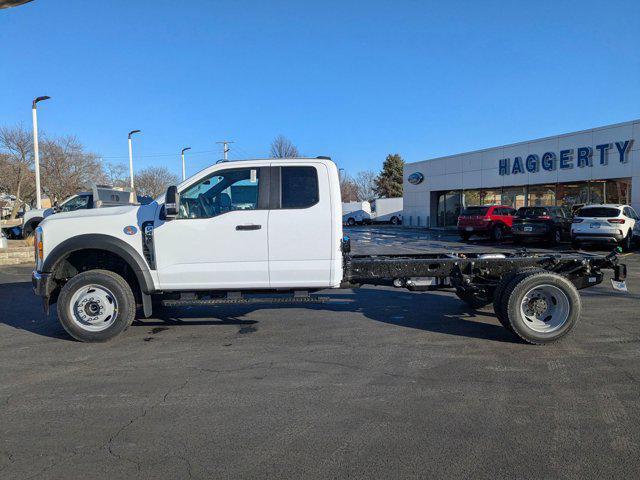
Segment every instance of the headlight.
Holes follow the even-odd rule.
[[[34,249],[35,257],[36,269],[38,272],[42,268],[43,260],[43,229],[39,226],[35,229],[34,244]]]

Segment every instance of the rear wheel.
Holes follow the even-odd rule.
[[[517,245],[523,244],[522,243],[522,238],[518,235],[514,234],[513,239],[513,243]]]
[[[573,249],[575,250],[579,250],[581,247],[581,243],[577,240],[572,240],[571,244]]]
[[[347,223],[349,226],[353,226],[356,225],[356,222],[354,218],[350,217],[347,221]]]
[[[393,225],[397,225],[399,224],[399,220],[398,217],[394,216],[392,218],[391,216],[390,223]]]
[[[633,244],[632,230],[630,228],[627,235],[622,241],[621,241],[619,246],[621,247],[623,251],[627,252],[632,250]]]
[[[504,230],[502,226],[501,225],[497,225],[495,226],[494,226],[491,232],[491,238],[496,241],[502,241],[502,240],[504,236]]]
[[[462,240],[467,241],[471,236],[471,234],[467,232],[459,232],[459,235]]]
[[[503,298],[507,289],[516,278],[531,275],[537,273],[544,272],[544,270],[536,267],[531,267],[529,268],[522,269],[508,273],[502,276],[495,288],[493,298],[493,306],[496,316],[499,321],[506,329],[511,330],[511,326],[508,321],[506,313],[503,309]]]
[[[580,317],[581,309],[581,302],[578,291],[572,283],[563,276],[548,272],[538,272],[533,274],[520,276],[513,280],[505,292],[502,299],[503,309],[513,332],[526,342],[532,344],[546,344],[559,340],[575,327]]]
[[[58,318],[65,330],[75,339],[85,342],[104,342],[116,336],[128,328],[135,318],[136,304],[134,296],[130,286],[121,276],[113,272],[105,270],[91,270],[79,274],[70,279],[63,287],[58,298],[57,307]]]
[[[562,239],[562,233],[560,229],[554,229],[551,233],[549,240],[552,245],[557,245],[561,243]]]

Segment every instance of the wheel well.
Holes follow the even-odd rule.
[[[23,228],[23,231],[30,229],[32,231],[42,222],[43,218],[41,217],[35,217],[30,219],[29,219]]]
[[[57,287],[52,295],[52,304],[56,300],[61,287],[72,277],[80,273],[90,270],[101,269],[111,271],[123,277],[131,288],[137,301],[141,300],[141,288],[135,273],[129,264],[121,257],[117,254],[110,251],[98,249],[83,249],[71,252],[65,257],[56,263],[52,273],[52,277],[56,283]]]

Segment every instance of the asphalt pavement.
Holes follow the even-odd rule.
[[[522,344],[500,326],[490,308],[474,312],[448,292],[415,293],[380,287],[331,291],[328,305],[275,307],[237,306],[167,309],[153,319],[136,322],[127,332],[107,344],[83,344],[70,340],[53,315],[45,319],[29,284],[30,266],[0,268],[0,478],[76,479],[299,478],[640,478],[640,256],[634,253],[624,258],[630,267],[629,295],[613,291],[608,282],[583,292],[583,318],[569,337],[559,344],[537,347]],[[493,250],[512,248],[481,240],[467,244],[447,235],[389,228],[350,228],[354,253],[379,253],[466,249]]]

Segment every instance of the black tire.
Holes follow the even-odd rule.
[[[504,236],[504,230],[502,226],[503,225],[496,225],[492,228],[491,235],[491,239],[499,242],[503,240]]]
[[[513,237],[513,243],[516,245],[521,245],[523,242],[523,238],[518,235],[514,234]]]
[[[356,222],[354,218],[350,217],[349,219],[348,217],[347,224],[349,226],[355,226],[356,224]]]
[[[105,270],[91,270],[79,274],[71,278],[63,287],[57,300],[57,311],[59,320],[66,331],[75,339],[84,342],[105,342],[120,334],[129,327],[135,318],[136,310],[136,301],[130,286],[121,276],[113,272]],[[72,298],[85,287],[96,285],[106,289],[110,294],[111,304],[115,305],[115,312],[108,328],[98,331],[93,331],[83,328],[77,318],[71,311]]]
[[[473,309],[478,309],[486,306],[492,303],[492,299],[489,296],[477,293],[472,293],[468,292],[460,288],[456,288],[456,296],[463,301]]]
[[[468,241],[470,239],[471,235],[470,233],[464,232],[459,232],[459,234],[460,238],[464,241]]]
[[[552,231],[549,237],[549,243],[552,245],[557,245],[561,243],[562,239],[562,234],[561,230],[556,228],[556,229],[552,230]]]
[[[502,300],[504,312],[513,332],[525,342],[531,344],[539,345],[551,343],[559,340],[568,334],[575,326],[579,320],[581,312],[581,300],[577,289],[569,280],[558,274],[547,272],[538,272],[531,274],[526,274],[516,277],[505,291]],[[554,330],[547,332],[536,331],[533,327],[534,323],[530,318],[523,315],[521,306],[526,294],[537,287],[545,289],[553,289],[554,293],[551,297],[553,306],[558,312],[562,311],[561,304],[566,306],[566,315],[558,315],[562,320]],[[552,322],[545,319],[543,323]],[[550,314],[548,318],[552,318]]]
[[[390,223],[393,225],[398,225],[399,223],[399,219],[395,216],[393,216],[392,218],[391,216]]]
[[[632,231],[630,228],[627,235],[619,244],[620,248],[625,252],[630,252],[633,248],[633,242]]]
[[[579,250],[581,247],[581,243],[577,240],[572,240],[571,245],[573,250]]]
[[[530,267],[514,271],[502,276],[495,288],[493,298],[493,308],[497,318],[503,327],[511,331],[511,326],[507,319],[506,313],[503,309],[503,301],[504,293],[512,282],[518,277],[525,275],[530,275],[536,273],[544,272],[544,270],[537,267]]]

